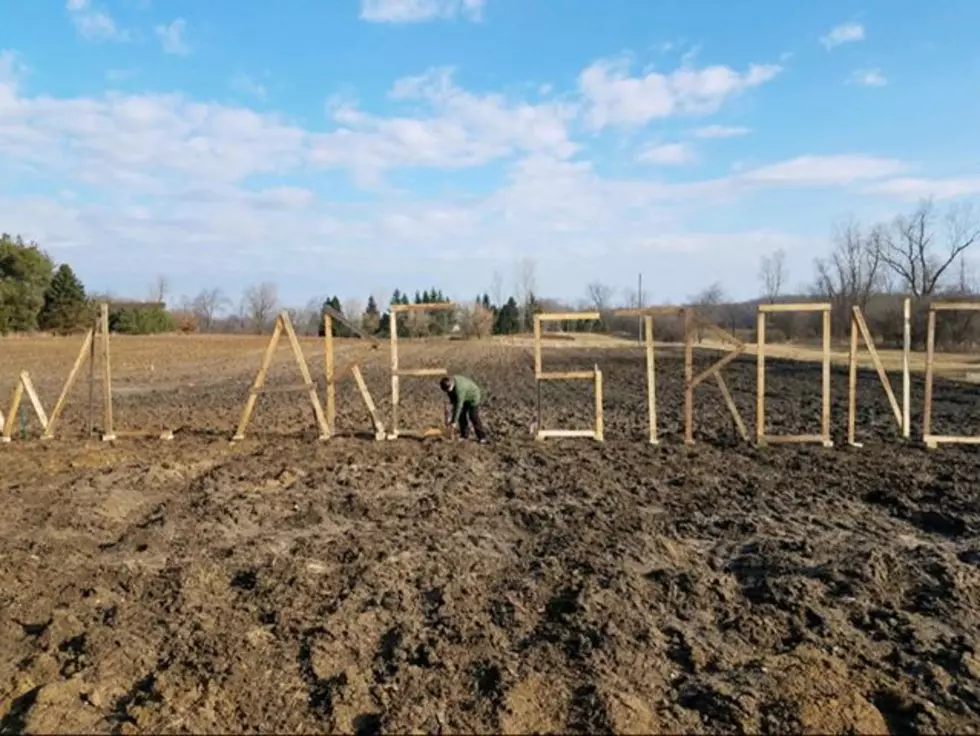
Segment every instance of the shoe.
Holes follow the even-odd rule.
[[[479,440],[479,444],[486,445],[490,443],[489,439],[487,438],[483,438]]]

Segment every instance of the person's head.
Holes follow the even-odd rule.
[[[454,384],[454,379],[450,376],[445,376],[440,379],[439,386],[446,394],[452,391]]]

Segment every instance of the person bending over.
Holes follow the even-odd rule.
[[[488,444],[487,434],[479,416],[479,409],[482,399],[481,390],[475,382],[463,375],[447,376],[440,379],[440,387],[448,396],[450,405],[446,413],[446,427],[458,424],[461,439],[467,439],[469,434],[469,425],[472,424],[477,438],[481,444]]]

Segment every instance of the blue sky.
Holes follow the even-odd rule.
[[[734,298],[755,296],[759,259],[777,249],[785,250],[792,287],[811,281],[813,258],[827,250],[833,224],[851,216],[868,223],[893,217],[929,195],[942,207],[975,199],[980,189],[980,152],[974,131],[980,115],[980,48],[974,43],[980,4],[966,0],[823,1],[818,3],[635,0],[212,0],[0,0],[0,229],[37,240],[57,259],[71,262],[90,289],[141,297],[157,274],[167,275],[175,297],[218,285],[234,298],[249,284],[274,280],[285,304],[330,294],[360,298],[437,285],[460,300],[492,288],[495,271],[512,292],[521,262],[533,262],[537,292],[574,301],[597,279],[622,293],[642,270],[649,302],[677,301],[718,280]]]

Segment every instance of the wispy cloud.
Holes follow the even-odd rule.
[[[267,98],[267,90],[265,86],[245,73],[238,73],[231,79],[231,86],[234,91],[240,94],[252,96],[263,101]]]
[[[361,0],[361,19],[369,22],[382,23],[408,23],[450,19],[461,16],[473,21],[480,21],[486,0]]]
[[[864,40],[865,36],[865,30],[863,24],[852,22],[839,25],[834,28],[828,33],[819,39],[826,49],[830,50],[842,44],[858,42]]]
[[[653,144],[640,151],[637,160],[642,163],[674,166],[692,163],[695,159],[694,150],[686,143],[671,143],[669,144]]]
[[[91,0],[66,0],[66,8],[77,31],[83,38],[93,41],[130,41],[130,36],[128,32],[119,28],[114,20],[107,12],[95,9],[91,4]]]
[[[746,127],[715,125],[710,125],[698,128],[693,131],[693,135],[698,138],[707,139],[729,138],[743,136],[749,134],[752,130]]]
[[[871,87],[882,87],[888,85],[888,80],[878,67],[873,69],[855,70],[848,78],[848,83]]]
[[[186,39],[186,31],[187,25],[185,20],[181,18],[177,18],[168,25],[159,25],[155,27],[155,32],[161,43],[164,53],[172,55],[178,55],[185,56],[190,54],[190,47]]]

